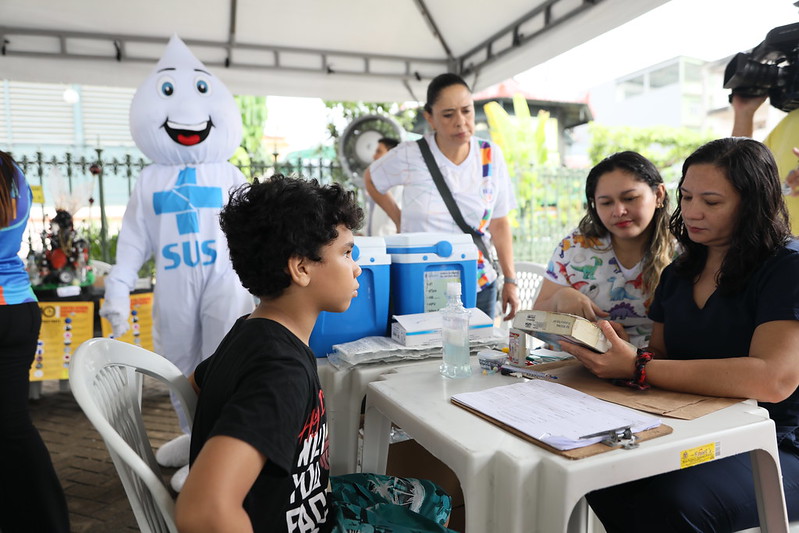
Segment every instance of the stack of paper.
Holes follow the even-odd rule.
[[[615,404],[604,401],[565,386],[547,381],[537,379],[515,384],[452,396],[453,402],[463,405],[559,450],[568,450],[586,446],[602,441],[604,437],[583,438],[587,436],[627,427],[634,433],[660,426],[661,422],[659,418]]]
[[[337,368],[347,368],[355,365],[379,362],[387,362],[407,360],[418,360],[442,356],[442,346],[439,340],[438,344],[411,347],[405,346],[389,337],[372,336],[346,343],[338,344],[333,346],[333,351],[328,357],[329,362]],[[492,337],[469,342],[472,355],[483,349],[488,348],[507,340],[501,333],[495,331]]]

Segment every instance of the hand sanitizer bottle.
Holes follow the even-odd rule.
[[[470,361],[469,332],[469,318],[470,312],[464,308],[461,299],[461,282],[449,282],[447,286],[447,306],[440,311],[442,319],[443,361],[440,367],[440,371],[443,376],[451,378],[462,378],[469,377],[472,372]]]

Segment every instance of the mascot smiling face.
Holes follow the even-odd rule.
[[[219,79],[212,75],[206,68],[190,51],[180,38],[172,36],[162,57],[151,74],[136,91],[130,107],[130,125],[132,136],[138,148],[156,164],[181,165],[220,162],[225,161],[232,156],[241,141],[242,129],[240,113],[232,95]]]

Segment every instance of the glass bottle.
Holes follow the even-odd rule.
[[[469,331],[469,318],[470,312],[463,305],[461,298],[461,282],[449,282],[447,286],[447,306],[440,310],[442,321],[443,359],[440,369],[441,375],[451,378],[462,378],[469,377],[472,373],[470,360]]]

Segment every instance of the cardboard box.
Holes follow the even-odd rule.
[[[559,342],[562,340],[585,347],[596,352],[603,353],[609,350],[611,345],[597,325],[583,317],[571,314],[538,310],[520,311],[513,320],[513,328],[523,331],[547,344],[557,351],[562,351]],[[632,344],[626,343],[634,348]]]
[[[465,526],[464,499],[460,483],[453,471],[414,440],[409,440],[389,445],[386,473],[393,476],[412,478],[426,479],[436,483],[452,497],[452,511],[448,527],[455,531],[464,532]]]
[[[399,343],[409,347],[418,346],[441,346],[442,342],[442,319],[439,311],[434,312],[400,315],[394,315],[391,330],[392,339]],[[491,338],[493,334],[493,320],[478,308],[470,308],[469,334],[470,340]]]
[[[610,344],[596,324],[582,317],[576,315],[538,310],[520,312],[514,319],[512,327],[523,331],[543,341],[560,349],[559,341],[563,340],[580,345],[595,351],[604,353],[610,348]]]
[[[522,330],[511,327],[509,330],[509,338],[508,342],[509,348],[509,362],[514,365],[519,366],[524,366],[526,363],[526,358],[529,352],[528,335]]]

